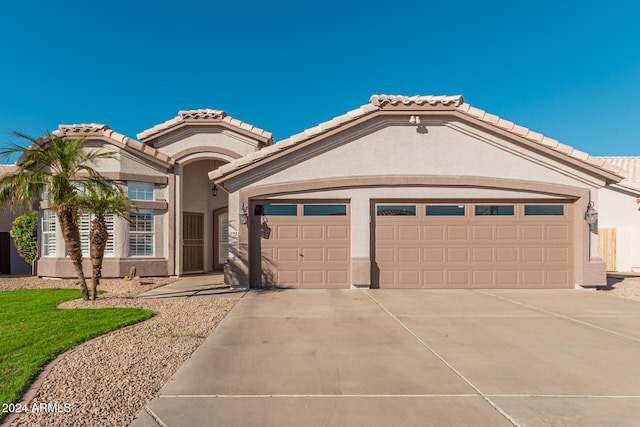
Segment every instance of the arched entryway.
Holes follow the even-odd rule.
[[[190,274],[215,271],[222,269],[227,252],[228,240],[227,220],[228,194],[223,191],[213,191],[213,182],[209,181],[208,172],[218,168],[228,162],[215,158],[193,160],[180,163],[180,182],[177,195],[179,200],[176,215],[179,219],[176,228],[180,235],[178,240],[179,244],[177,257],[180,261],[179,274]]]

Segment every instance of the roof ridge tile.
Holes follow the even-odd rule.
[[[205,108],[206,109],[186,110],[180,110],[177,116],[173,118],[147,129],[137,134],[138,138],[143,141],[151,139],[163,132],[186,123],[196,123],[201,120],[204,123],[214,124],[217,122],[223,122],[239,128],[260,137],[272,140],[272,134],[269,132],[242,121],[229,116],[225,111]]]

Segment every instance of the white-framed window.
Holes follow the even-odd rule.
[[[127,186],[128,188],[128,199],[133,200],[151,201],[155,200],[154,197],[154,187],[155,187],[153,183],[133,182],[128,182]]]
[[[50,209],[43,210],[42,223],[42,256],[56,256],[56,215],[54,211]]]
[[[87,213],[80,214],[78,223],[80,232],[82,255],[86,257],[90,256],[90,229],[94,216]],[[107,214],[105,217],[107,225],[107,230],[109,234],[105,248],[104,256],[114,256],[114,214]]]
[[[129,211],[130,226],[129,224],[129,247],[128,256],[153,256],[154,252],[154,213],[150,210]]]

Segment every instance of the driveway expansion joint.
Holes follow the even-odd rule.
[[[597,325],[577,318],[547,310],[531,305],[513,300],[509,298],[487,292],[488,291],[475,290],[475,292],[502,300],[514,304],[552,316],[594,328],[615,336],[618,336],[636,342],[640,342],[639,338],[634,337],[618,332]],[[637,317],[635,316],[599,315],[598,317],[606,318],[619,317]],[[578,317],[596,317],[594,316],[575,316]]]
[[[478,393],[478,395],[506,419],[515,426],[519,425],[515,420],[494,402],[476,386],[460,372],[448,362],[404,323],[397,316],[392,313],[372,296],[370,292],[365,290],[365,294],[393,319],[403,327],[409,334],[413,336],[416,341],[430,352],[445,365],[456,375],[466,383]]]

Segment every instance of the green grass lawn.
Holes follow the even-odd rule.
[[[0,292],[0,404],[5,403],[17,402],[37,375],[41,368],[60,354],[85,341],[127,325],[133,324],[152,317],[154,313],[147,310],[132,308],[74,309],[56,309],[57,305],[65,301],[80,298],[81,294],[79,290],[71,289],[37,289]],[[0,413],[0,418],[8,414]]]

